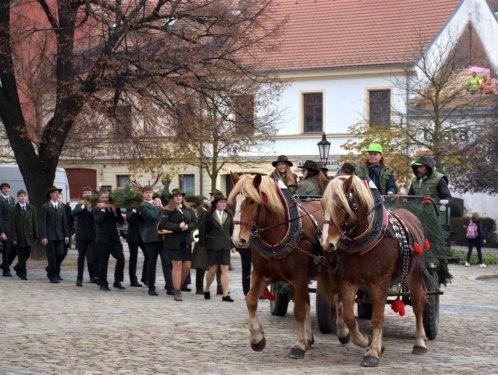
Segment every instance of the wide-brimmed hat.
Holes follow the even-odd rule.
[[[60,194],[62,191],[62,189],[60,189],[54,186],[53,186],[49,188],[47,194],[46,192],[46,196],[50,198],[50,194],[56,191],[58,191]]]
[[[214,189],[213,191],[208,194],[215,196],[214,195],[221,193],[221,191],[217,189]]]
[[[283,162],[290,166],[291,168],[293,165],[293,163],[288,160],[287,156],[283,155],[279,155],[276,161],[272,162],[273,167],[276,167],[279,162]]]
[[[223,194],[223,193],[219,191],[215,194],[214,195],[213,202],[221,200],[226,200],[226,198]]]
[[[322,162],[316,162],[317,165],[319,169],[324,171],[327,172],[328,170],[329,169],[325,167]]]
[[[298,168],[305,168],[315,170],[317,172],[319,172],[319,168],[316,162],[315,162],[311,160],[306,160],[304,164]]]
[[[355,172],[355,168],[352,164],[348,163],[345,163],[341,166],[340,171],[343,172],[344,172],[350,175],[354,173]]]
[[[174,189],[173,189],[170,195],[172,196],[182,194],[180,195],[185,196],[185,192],[184,194],[180,189],[176,188]]]

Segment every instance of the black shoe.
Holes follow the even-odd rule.
[[[219,295],[223,295],[223,291],[222,288],[217,288],[217,293],[215,294]]]
[[[182,285],[184,286],[181,286],[180,290],[183,291],[187,292],[191,292],[193,290],[186,285]]]
[[[16,273],[17,276],[20,277],[22,276],[19,274],[19,268],[17,264],[13,267],[13,268]]]
[[[60,281],[56,278],[52,278],[50,281],[50,283],[60,283]]]
[[[167,295],[171,295],[174,296],[175,294],[175,290],[172,288],[168,288],[170,289],[167,289],[166,293]]]
[[[57,275],[57,280],[62,281],[63,281],[63,278],[60,277],[60,275]]]
[[[140,281],[144,284],[147,285],[147,280],[144,278],[143,277]]]
[[[136,281],[133,282],[129,284],[131,285],[129,286],[134,287],[142,287],[142,284],[141,284]]]
[[[158,294],[155,289],[149,289],[148,294],[148,295],[153,296],[158,296]]]
[[[100,285],[100,290],[105,291],[110,291],[110,288],[108,286],[102,285],[101,287]]]
[[[90,278],[89,283],[92,283],[97,284],[97,279],[95,278]]]
[[[25,276],[21,276],[21,280],[27,280],[27,277]]]
[[[11,275],[10,271],[4,271],[3,274],[4,277],[12,277],[12,273]]]
[[[229,302],[234,302],[234,300],[228,295],[223,297],[222,296],[222,301]]]
[[[204,292],[204,299],[209,300],[211,299],[210,292]]]
[[[114,282],[113,287],[121,290],[127,289],[126,288],[122,286],[120,282]]]
[[[76,282],[76,286],[81,287],[82,287],[82,280],[77,280]]]

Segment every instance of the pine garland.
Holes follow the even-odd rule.
[[[133,188],[129,185],[128,185],[121,189],[117,189],[112,193],[110,195],[110,203],[116,206],[123,208],[138,208],[143,201],[142,194]]]
[[[99,202],[99,195],[96,193],[92,193],[92,195],[88,195],[80,198],[76,198],[77,201],[79,202],[83,200],[85,201],[87,206],[91,207],[95,207]]]

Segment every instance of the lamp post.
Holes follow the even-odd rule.
[[[322,162],[324,167],[326,168],[329,155],[330,148],[331,142],[327,141],[325,133],[324,134],[323,132],[321,141],[317,143],[319,150],[320,158]]]

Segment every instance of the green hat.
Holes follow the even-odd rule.
[[[223,194],[223,193],[219,191],[215,194],[214,195],[213,202],[221,200],[226,200],[226,198]]]
[[[309,169],[314,170],[317,172],[319,172],[319,168],[316,162],[311,160],[306,160],[304,164],[298,168],[305,168]]]
[[[213,195],[215,195],[219,193],[221,193],[221,191],[217,189],[214,189],[213,191],[208,194],[215,196]]]
[[[280,155],[277,159],[276,161],[272,162],[273,167],[277,167],[276,166],[279,162],[283,162],[290,166],[291,168],[293,165],[293,163],[288,160],[287,156],[283,155]]]
[[[62,191],[62,189],[58,189],[57,187],[53,186],[49,188],[47,194],[46,192],[46,196],[50,198],[50,194],[56,191],[58,191],[60,194]]]
[[[382,154],[383,152],[383,147],[378,143],[371,143],[368,147],[366,151],[369,152],[377,152]]]
[[[340,171],[343,172],[344,172],[350,175],[354,173],[355,172],[355,168],[352,164],[348,163],[345,163],[341,166]]]
[[[184,194],[180,189],[176,188],[174,189],[173,189],[170,195],[172,198],[175,195],[177,195],[182,194],[180,195],[185,196],[185,192]]]
[[[415,162],[411,164],[414,166],[419,166],[426,165],[420,162]]]
[[[320,161],[315,163],[317,164],[318,168],[326,172],[328,171],[328,168],[324,167],[322,162]]]

